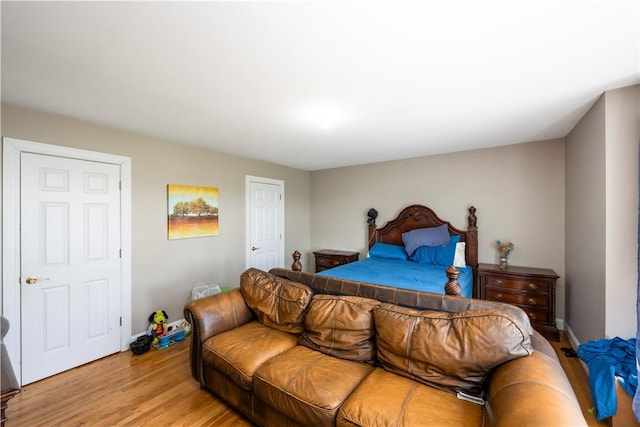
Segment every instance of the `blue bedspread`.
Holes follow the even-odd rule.
[[[321,275],[376,284],[434,293],[443,294],[445,286],[448,280],[446,273],[447,267],[429,264],[422,264],[406,260],[389,259],[385,258],[370,257],[359,261],[339,266],[317,273]],[[464,268],[458,268],[460,275],[458,280],[462,288],[461,297],[472,297],[472,270],[468,266]]]

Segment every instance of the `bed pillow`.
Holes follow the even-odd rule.
[[[455,267],[464,268],[466,267],[466,258],[465,254],[466,248],[466,243],[464,242],[459,242],[456,244],[453,264]]]
[[[390,259],[407,260],[407,254],[404,247],[400,245],[396,245],[381,243],[375,243],[369,251],[369,256],[373,257]]]
[[[417,248],[424,246],[435,247],[448,245],[450,241],[450,237],[447,224],[442,224],[441,226],[435,227],[417,229],[406,232],[402,234],[402,238],[407,255],[411,256]]]
[[[374,320],[376,331],[377,359],[385,370],[437,387],[479,395],[482,390],[485,379],[496,366],[511,360],[532,354],[533,350],[529,333],[529,324],[523,323],[510,313],[496,309],[476,309],[452,313],[433,311],[422,311],[384,303],[374,309]]]
[[[457,243],[460,241],[460,235],[450,237],[450,243],[443,247],[435,247],[425,246],[419,247],[409,259],[412,261],[423,264],[429,264],[446,266],[448,267],[454,263],[454,257]]]

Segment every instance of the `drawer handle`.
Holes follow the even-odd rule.
[[[529,313],[527,313],[528,315],[531,319],[536,320],[536,314],[534,313],[527,312]]]
[[[531,305],[536,305],[537,303],[537,302],[534,298],[530,298],[529,300],[528,298],[528,303]]]
[[[496,280],[496,284],[498,285],[502,285],[503,284],[502,280]]]
[[[532,290],[537,290],[538,288],[537,284],[533,283],[529,283],[528,286],[529,289]]]
[[[501,301],[503,299],[503,295],[501,294],[496,294],[495,297],[496,300]]]

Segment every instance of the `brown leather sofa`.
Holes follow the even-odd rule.
[[[580,426],[586,423],[568,380],[550,344],[530,326],[525,313],[513,306],[483,301],[401,290],[280,269],[265,272],[250,268],[241,275],[240,288],[190,302],[185,308],[185,318],[192,324],[191,357],[192,375],[199,383],[257,424],[268,426],[486,426]]]

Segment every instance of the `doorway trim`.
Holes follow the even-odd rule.
[[[113,164],[120,166],[121,194],[121,233],[120,237],[122,254],[121,259],[122,308],[121,351],[128,350],[131,337],[131,167],[131,159],[127,157],[10,138],[3,138],[2,205],[2,266],[2,312],[12,325],[4,339],[18,382],[22,384],[21,331],[20,252],[20,159],[23,152]]]

